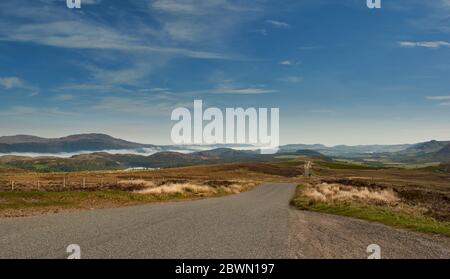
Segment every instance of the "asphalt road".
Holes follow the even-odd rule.
[[[265,184],[249,192],[220,198],[214,198],[197,201],[179,202],[110,209],[11,219],[0,219],[0,258],[67,258],[66,247],[71,244],[78,244],[81,248],[81,258],[367,258],[366,247],[373,243],[381,246],[381,257],[386,258],[450,258],[450,238],[415,233],[394,229],[381,225],[349,218],[299,211],[289,206],[289,202],[295,192],[295,185],[285,184]]]

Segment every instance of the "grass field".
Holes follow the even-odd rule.
[[[295,167],[285,167],[263,163],[240,163],[238,164],[227,164],[199,166],[142,171],[108,171],[57,173],[14,172],[6,172],[0,175],[0,216],[7,217],[27,216],[71,210],[105,208],[140,204],[173,200],[173,201],[211,197],[235,194],[246,191],[263,182],[274,181],[290,181],[302,173]]]
[[[317,190],[314,186],[299,185],[295,196],[291,204],[299,209],[351,217],[377,222],[400,228],[409,229],[422,232],[440,234],[450,236],[450,220],[447,215],[443,220],[439,220],[434,217],[427,216],[427,210],[418,204],[409,203],[401,198],[396,199],[394,192],[390,193],[389,191],[377,189],[370,190],[352,187],[352,189],[338,187],[333,191],[322,189]],[[363,194],[358,194],[358,192],[363,192]]]
[[[219,189],[209,192],[202,192],[190,191],[150,194],[144,194],[115,190],[110,190],[86,192],[0,192],[0,216],[7,217],[15,217],[35,215],[75,210],[84,210],[136,205],[155,202],[172,201],[176,201],[226,195],[232,193],[224,189]]]
[[[0,217],[27,216],[66,211],[116,207],[166,201],[174,201],[212,197],[240,193],[264,182],[287,182],[301,184],[292,203],[300,209],[309,210],[354,217],[398,227],[427,232],[449,235],[450,209],[450,174],[445,172],[437,172],[435,168],[378,168],[346,162],[313,160],[312,177],[307,179],[303,175],[305,157],[291,156],[269,162],[235,163],[134,171],[99,171],[39,173],[0,167]],[[305,195],[305,187],[311,190]]]

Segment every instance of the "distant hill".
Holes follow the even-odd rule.
[[[423,154],[437,152],[443,148],[447,145],[450,144],[450,141],[439,141],[434,140],[430,141],[416,144],[404,150],[399,152],[399,153],[410,154]]]
[[[331,156],[352,156],[364,154],[383,153],[388,153],[402,151],[412,146],[408,144],[390,145],[358,145],[356,146],[340,145],[329,147],[319,144],[314,144],[310,145],[304,144],[291,144],[279,147],[283,151],[309,150],[317,151],[324,155]]]
[[[442,162],[450,162],[450,143],[449,143],[439,150],[435,152],[428,153],[422,157],[426,158],[431,161]]]
[[[445,162],[450,161],[450,141],[437,141],[434,140],[430,141],[416,144],[402,151],[394,153],[389,155],[390,159],[395,161],[402,162]]]
[[[61,153],[66,152],[89,151],[114,150],[126,149],[155,148],[155,145],[141,144],[118,139],[104,134],[80,134],[59,138],[43,138],[25,135],[10,136],[0,137],[0,153],[24,152],[43,153]]]
[[[76,155],[69,158],[47,157],[36,157],[38,158],[19,156],[0,156],[0,165],[3,165],[27,170],[42,171],[73,171],[98,170],[121,169],[139,167],[153,168],[168,167],[176,167],[192,165],[214,163],[237,162],[270,160],[274,157],[259,154],[255,152],[234,150],[226,148],[221,148],[212,150],[187,154],[175,152],[159,152],[149,156],[136,155],[130,154],[112,154],[104,152],[100,152],[88,154]]]
[[[294,155],[305,156],[312,158],[326,160],[330,160],[332,159],[327,156],[326,156],[319,152],[314,150],[297,150]]]
[[[305,150],[323,150],[328,148],[327,146],[320,144],[290,144],[279,147],[282,150],[290,151]]]

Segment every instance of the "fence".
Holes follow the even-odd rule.
[[[10,180],[9,181],[5,180],[0,180],[0,191],[65,191],[88,190],[116,189],[121,187],[119,179],[93,179],[89,180],[85,178],[76,178],[70,179],[66,178],[62,178],[57,180],[36,180],[32,181]]]

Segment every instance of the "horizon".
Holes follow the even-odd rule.
[[[135,143],[147,145],[164,146],[224,146],[233,146],[246,145],[250,146],[257,147],[256,145],[248,144],[238,144],[234,143],[230,144],[225,143],[207,144],[161,144],[149,142],[144,142],[136,141],[131,139],[119,137],[113,135],[101,133],[89,132],[84,133],[76,134],[71,134],[55,137],[46,137],[37,135],[23,134],[1,135],[0,134],[0,138],[4,137],[27,136],[36,137],[46,139],[57,139],[64,138],[72,136],[87,135],[102,135],[111,137],[117,139]],[[364,146],[377,146],[389,145],[393,146],[398,145],[412,145],[422,143],[435,141],[442,142],[450,141],[450,139],[431,139],[423,141],[418,142],[402,143],[380,144],[379,143],[351,145],[345,144],[327,145],[319,142],[311,143],[307,143],[301,142],[281,144],[280,147],[284,146],[293,145],[322,145],[329,148],[340,146],[347,146],[351,147]]]

